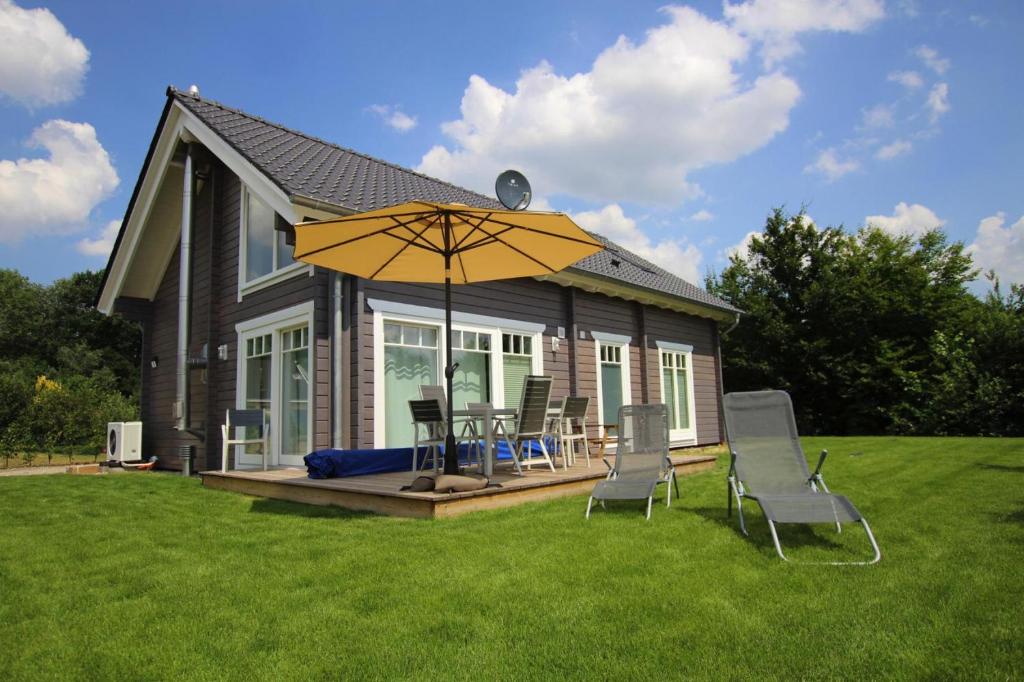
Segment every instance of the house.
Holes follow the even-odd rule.
[[[375,209],[415,199],[497,207],[493,199],[298,132],[172,86],[112,252],[96,306],[106,314],[119,313],[142,323],[142,410],[144,452],[157,455],[163,467],[179,468],[179,453],[192,451],[197,469],[220,467],[220,429],[227,407],[265,408],[271,415],[272,465],[301,465],[303,455],[317,448],[374,448],[412,445],[407,402],[421,383],[441,384],[443,307],[440,286],[368,281],[292,261],[293,223]],[[489,399],[498,406],[516,401],[525,374],[553,375],[556,395],[576,394],[592,396],[591,428],[615,419],[619,404],[663,401],[671,407],[673,444],[680,447],[722,442],[719,327],[733,324],[739,312],[727,303],[608,241],[607,249],[555,275],[457,287],[453,293],[454,355],[460,365],[454,401]],[[258,457],[239,451],[237,464],[256,463]]]

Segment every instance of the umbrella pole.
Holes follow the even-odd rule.
[[[446,339],[445,343],[446,361],[445,374],[447,394],[447,431],[445,440],[444,474],[459,474],[457,445],[454,434],[453,409],[453,377],[455,369],[452,360],[452,314],[450,264],[451,259],[450,250],[450,218],[446,214],[445,219],[444,241],[445,245],[445,326]]]

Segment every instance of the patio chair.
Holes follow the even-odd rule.
[[[545,444],[545,438],[553,438],[554,434],[549,429],[548,410],[553,379],[547,376],[528,375],[525,380],[518,410],[510,432],[501,420],[495,422],[511,451],[514,465],[521,476],[524,463],[529,468],[534,463],[546,464],[553,473],[556,469]],[[541,453],[539,457],[534,454],[534,442],[538,445]]]
[[[227,409],[226,413],[225,422],[222,426],[222,472],[227,472],[229,455],[231,446],[240,445],[244,446],[255,445],[260,445],[263,470],[266,471],[268,467],[269,443],[269,416],[263,409]],[[258,429],[258,436],[254,438],[232,438],[237,428],[248,428],[253,427]]]
[[[472,419],[455,417],[454,421],[457,429],[461,420],[462,429],[456,438],[457,444],[469,440],[470,446],[467,452],[467,464],[471,463],[472,452],[476,450],[478,463],[480,449],[478,441],[474,441],[475,425]],[[447,423],[447,399],[444,387],[439,385],[420,385],[421,399],[436,399],[440,405],[443,422]]]
[[[410,409],[414,431],[414,445],[412,455],[412,472],[426,468],[427,460],[432,458],[433,468],[436,472],[441,465],[440,446],[445,445],[446,429],[446,424],[440,402],[435,398],[430,399],[409,400]],[[417,466],[420,445],[428,447],[428,454],[423,460],[422,464]],[[420,439],[420,430],[422,426],[425,431],[424,438]]]
[[[841,522],[857,522],[863,526],[874,551],[874,558],[869,561],[845,562],[825,562],[835,565],[847,564],[860,565],[873,564],[880,560],[881,553],[866,520],[846,497],[830,493],[822,477],[821,470],[828,453],[823,449],[812,475],[800,444],[790,397],[785,391],[756,391],[725,394],[723,401],[731,461],[728,479],[728,513],[731,517],[733,497],[736,501],[741,531],[748,536],[741,501],[747,497],[757,502],[765,515],[777,553],[786,561],[775,525],[789,523],[807,524],[824,523],[835,524],[838,532],[842,531]]]
[[[582,444],[582,448],[589,469],[590,465],[590,455],[586,429],[586,417],[589,407],[590,397],[565,397],[561,403],[555,426],[556,437],[563,459],[563,468],[575,465],[576,457],[576,443]]]
[[[650,519],[653,497],[658,483],[667,483],[667,507],[671,504],[672,490],[675,486],[677,498],[679,493],[674,469],[669,456],[669,420],[667,407],[663,404],[647,405],[629,405],[620,407],[617,447],[614,465],[609,472],[607,479],[597,483],[589,499],[586,514],[588,519],[595,499],[603,504],[608,500],[647,500],[646,519]]]

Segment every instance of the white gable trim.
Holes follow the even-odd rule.
[[[107,279],[98,301],[98,309],[105,314],[111,313],[142,238],[143,227],[147,224],[154,202],[162,186],[179,140],[190,137],[201,143],[286,220],[294,224],[300,216],[309,212],[293,205],[288,196],[275,184],[198,118],[175,100],[172,103],[160,134],[149,166],[145,170],[138,197],[130,215],[117,251],[111,263]],[[174,253],[170,251],[165,259],[169,262]],[[151,301],[156,292],[155,288],[148,297]]]

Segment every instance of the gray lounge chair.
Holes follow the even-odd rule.
[[[646,519],[650,519],[651,509],[656,486],[660,483],[667,483],[667,507],[671,504],[672,487],[676,486],[677,497],[678,491],[674,468],[669,457],[669,423],[667,407],[663,404],[622,406],[619,411],[618,422],[618,436],[615,463],[606,480],[597,483],[588,502],[585,518],[589,518],[594,500],[600,501],[603,507],[605,500],[647,500]]]
[[[827,456],[827,450],[822,450],[815,472],[810,473],[799,439],[789,395],[783,391],[757,391],[725,394],[723,401],[731,460],[728,482],[728,515],[732,513],[732,502],[735,497],[742,533],[748,535],[742,508],[742,499],[749,498],[756,501],[764,512],[779,557],[788,561],[782,550],[775,524],[792,523],[806,524],[834,523],[839,533],[843,522],[856,522],[863,526],[874,550],[874,558],[869,561],[847,562],[825,562],[835,565],[847,564],[863,565],[876,563],[882,557],[877,543],[865,519],[846,497],[830,493],[820,472]]]

